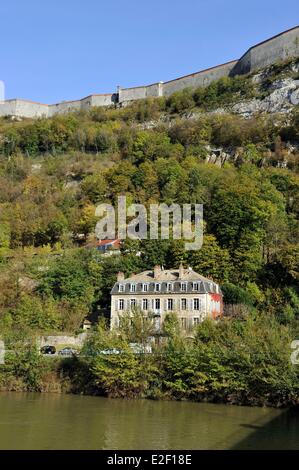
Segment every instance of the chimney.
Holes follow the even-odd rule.
[[[161,267],[160,265],[156,265],[154,268],[154,278],[156,279],[160,276],[161,272]]]
[[[182,263],[180,263],[179,268],[179,279],[182,279],[184,274],[184,268]]]
[[[124,280],[125,278],[124,273],[119,271],[117,275],[117,281],[119,282]]]

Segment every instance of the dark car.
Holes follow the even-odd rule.
[[[40,350],[41,354],[50,355],[52,355],[56,353],[56,349],[55,347],[50,345],[45,345],[47,346],[43,346]]]

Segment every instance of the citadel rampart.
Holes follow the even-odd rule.
[[[168,96],[175,92],[188,87],[204,87],[209,85],[213,81],[223,77],[228,76],[235,65],[238,61],[232,61],[227,63],[210,68],[199,72],[188,75],[172,80],[163,83],[163,96]]]
[[[286,60],[290,58],[299,56],[299,26],[291,29],[275,36],[252,47],[241,57],[232,71],[232,75],[243,75],[270,65],[278,61]]]
[[[65,101],[60,103],[49,105],[43,104],[21,99],[12,99],[0,102],[0,116],[15,116],[32,118],[39,117],[50,117],[56,114],[60,114],[72,111],[85,110],[95,106],[110,106],[116,104],[122,105],[135,100],[151,97],[168,96],[187,87],[202,87],[207,86],[213,81],[225,76],[232,76],[246,74],[260,69],[276,62],[299,56],[299,25],[252,47],[239,59],[165,82],[158,82],[150,85],[127,88],[118,87],[117,93],[105,94],[93,94],[79,100],[71,101]]]

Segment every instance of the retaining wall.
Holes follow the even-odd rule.
[[[38,340],[37,343],[40,348],[47,345],[55,346],[56,347],[61,345],[66,346],[73,346],[82,347],[87,336],[87,335],[86,331],[76,336],[58,335],[41,336]]]

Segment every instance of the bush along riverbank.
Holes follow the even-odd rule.
[[[151,328],[148,321],[136,313],[133,322],[124,322],[121,332],[109,332],[103,323],[92,333],[78,357],[62,359],[40,356],[30,341],[23,343],[15,354],[8,354],[4,365],[0,366],[0,386],[2,390],[80,393],[113,397],[206,401],[246,405],[269,406],[291,406],[299,404],[299,366],[292,364],[290,357],[292,352],[291,343],[298,335],[298,328],[296,324],[281,325],[275,318],[252,313],[245,319],[224,319],[217,323],[206,320],[188,337],[181,332],[174,316],[170,315],[165,323],[163,334],[160,338],[159,344],[153,347],[152,353],[137,353],[129,346],[132,341],[145,344]]]

